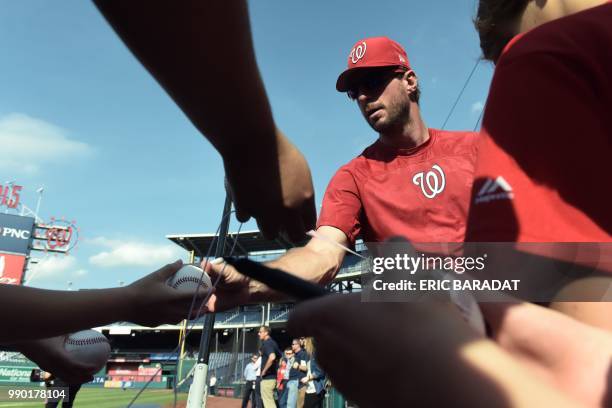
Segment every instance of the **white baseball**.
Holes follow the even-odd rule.
[[[168,285],[178,290],[187,292],[194,293],[200,288],[207,294],[212,287],[212,283],[210,277],[200,268],[193,265],[185,265],[180,270],[175,273],[173,277],[168,280]]]
[[[66,340],[65,345],[65,349],[69,352],[71,357],[76,361],[95,367],[89,374],[94,374],[102,369],[105,365],[110,355],[110,345],[107,338],[102,334],[93,330],[84,330],[69,335]]]

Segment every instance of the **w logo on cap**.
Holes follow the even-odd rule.
[[[367,48],[367,45],[365,41],[364,41],[354,47],[351,51],[349,57],[352,63],[355,64],[365,56]]]

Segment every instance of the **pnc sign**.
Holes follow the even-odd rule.
[[[14,238],[19,239],[25,240],[29,239],[31,235],[31,231],[23,229],[19,229],[7,227],[5,227],[0,231],[0,235],[4,237]]]
[[[34,218],[8,214],[0,214],[0,252],[4,252],[27,255],[31,244],[34,226]]]

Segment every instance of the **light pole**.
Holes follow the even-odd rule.
[[[209,312],[205,317],[203,325],[197,362],[194,371],[194,378],[189,390],[187,401],[187,408],[206,408],[207,389],[206,382],[208,374],[209,360],[209,352],[210,344],[214,329],[215,315]],[[215,259],[226,254],[225,249],[225,244],[228,233],[232,201],[229,187],[226,181],[226,195],[220,228],[214,255]]]
[[[36,191],[38,194],[38,198],[35,212],[35,216],[38,223],[39,216],[39,212],[42,198],[42,195],[44,191],[44,187],[40,186]]]

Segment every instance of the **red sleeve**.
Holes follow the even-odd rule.
[[[557,191],[564,202],[582,211],[608,230],[612,228],[610,213],[610,201],[599,187],[607,183],[605,175],[609,173],[610,130],[608,117],[609,102],[609,84],[594,60],[580,55],[531,53],[514,59],[498,67],[492,86],[483,126],[500,147],[510,155],[535,184],[547,186]]]
[[[321,213],[318,220],[317,227],[326,226],[332,226],[344,232],[352,247],[361,230],[361,225],[360,218],[362,207],[360,196],[355,180],[349,169],[345,166],[336,173],[330,182],[325,193]]]

